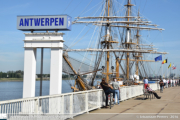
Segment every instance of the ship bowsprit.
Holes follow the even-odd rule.
[[[91,74],[95,72],[100,71],[101,70],[96,70],[97,68],[91,66],[86,63],[84,63],[76,59],[71,57],[65,52],[63,54],[63,64],[62,71],[70,76],[74,76],[75,80],[75,83],[69,82],[72,80],[67,80],[71,87],[72,90],[73,88],[73,91],[77,91],[90,90],[94,87],[91,86],[91,80],[89,80],[89,81],[83,78],[84,74],[85,75]],[[67,49],[67,46],[64,46],[64,49]]]

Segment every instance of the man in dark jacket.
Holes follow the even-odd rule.
[[[106,96],[106,104],[105,108],[107,108],[108,102],[108,95],[111,93],[113,93],[113,100],[114,102],[115,94],[115,90],[111,89],[112,88],[109,84],[105,82],[105,78],[103,78],[101,84],[100,82],[101,87],[104,91]]]

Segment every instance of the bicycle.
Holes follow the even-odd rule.
[[[114,106],[113,95],[111,92],[108,96],[109,103],[110,109]]]
[[[163,93],[163,87],[165,86],[160,86],[160,92]]]

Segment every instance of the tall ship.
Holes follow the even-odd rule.
[[[148,77],[151,72],[152,74],[151,66],[152,62],[156,62],[152,59],[148,59],[148,56],[154,56],[160,54],[168,54],[164,52],[157,51],[153,44],[148,43],[141,37],[143,32],[154,30],[159,31],[163,31],[164,29],[158,27],[158,25],[152,23],[141,15],[140,10],[133,9],[133,5],[131,0],[124,0],[126,1],[124,6],[121,6],[117,0],[102,0],[100,8],[102,8],[99,16],[77,16],[73,22],[74,25],[81,25],[87,26],[95,31],[92,33],[86,33],[81,37],[80,37],[79,41],[87,36],[86,40],[89,41],[89,47],[87,48],[80,47],[77,49],[72,49],[72,47],[67,45],[64,46],[63,61],[63,72],[74,78],[75,79],[67,80],[73,91],[82,91],[94,89],[96,85],[100,83],[97,79],[97,77],[102,78],[106,78],[106,82],[110,83],[114,77],[123,85],[127,86],[134,85],[138,84],[140,80],[144,77]],[[81,57],[75,58],[73,54],[80,54]],[[80,46],[81,43],[77,41],[75,44]],[[84,29],[78,31],[82,32]],[[90,34],[93,37],[89,37]]]

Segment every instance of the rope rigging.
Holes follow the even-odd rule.
[[[80,21],[79,23],[85,23],[85,27],[80,31],[67,49],[70,49],[84,40],[86,35],[93,29],[92,36],[88,37],[89,42],[87,43],[88,48],[93,48],[105,50],[110,49],[129,49],[134,51],[132,52],[122,52],[116,51],[111,52],[107,51],[106,52],[102,51],[103,52],[92,50],[90,55],[88,51],[84,51],[84,54],[82,60],[77,60],[67,55],[63,65],[66,68],[62,71],[70,75],[76,75],[76,85],[79,90],[92,89],[94,85],[99,68],[103,67],[102,75],[110,79],[114,76],[114,72],[112,68],[108,68],[112,66],[116,66],[116,59],[119,58],[118,61],[121,72],[125,76],[124,81],[131,85],[130,82],[130,76],[136,76],[146,77],[150,76],[153,70],[151,67],[151,63],[147,63],[146,58],[147,60],[152,53],[138,52],[132,49],[147,50],[154,50],[153,46],[145,46],[146,41],[140,36],[139,32],[141,27],[145,25],[150,25],[148,24],[132,24],[133,27],[136,27],[136,29],[130,28],[131,23],[113,22],[114,21],[118,21],[122,20],[134,22],[138,23],[145,21],[138,15],[135,19],[134,17],[137,13],[132,10],[134,9],[128,9],[131,4],[125,6],[127,7],[122,6],[122,8],[116,8],[120,3],[116,0],[110,0],[112,2],[108,3],[109,0],[105,0],[102,1],[90,9],[85,11],[89,6],[91,4],[92,0],[91,0],[82,12],[80,13],[77,19],[74,23],[78,23],[80,19],[87,19],[79,16],[84,14],[88,12],[97,6],[100,5],[97,9],[93,11],[93,17],[89,17],[86,21]],[[86,73],[90,72],[89,77],[90,75],[88,83],[84,78],[83,80],[82,74],[86,74]],[[120,12],[125,11],[125,18],[113,18],[113,16],[122,16]],[[100,7],[104,8],[100,12],[100,17],[94,17],[99,11]],[[110,25],[114,25],[118,26],[123,25],[126,27],[114,27]],[[97,26],[95,28],[88,26],[89,24]],[[90,66],[89,64],[85,64],[86,60],[89,60]],[[87,26],[90,28],[86,32]],[[83,33],[82,37],[78,37]],[[93,19],[95,21],[89,21]],[[68,67],[71,65],[73,67]],[[91,59],[88,58],[91,56]],[[77,8],[78,4],[75,8]],[[139,10],[138,14],[140,14]],[[69,62],[68,64],[67,59]],[[148,37],[151,35],[147,36]]]

